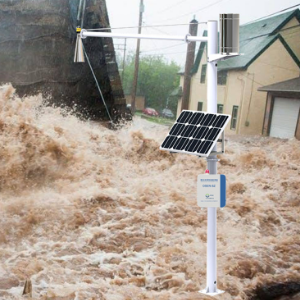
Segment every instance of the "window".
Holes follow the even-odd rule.
[[[227,71],[220,71],[218,72],[217,81],[218,85],[226,85],[227,81]]]
[[[207,65],[205,64],[202,65],[201,74],[200,83],[205,83],[206,77],[206,73]]]
[[[238,109],[240,108],[237,106],[233,106],[232,114],[231,125],[231,129],[234,130],[236,129],[237,125]]]
[[[203,109],[203,102],[198,102],[197,110],[200,111],[204,110]]]
[[[217,113],[222,114],[223,114],[223,104],[218,104],[217,107]]]

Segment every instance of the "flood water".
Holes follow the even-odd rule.
[[[212,299],[197,293],[206,286],[206,211],[196,207],[196,176],[206,171],[206,161],[193,156],[167,153],[159,150],[159,146],[168,132],[168,127],[159,126],[137,118],[131,126],[117,131],[111,131],[92,122],[81,121],[62,109],[44,106],[42,96],[20,99],[13,94],[13,88],[8,85],[0,88],[0,299],[27,299],[21,297],[26,278],[32,282],[32,299],[84,300],[88,299],[123,300],[171,299],[184,300]],[[297,285],[300,281],[300,177],[300,142],[296,140],[285,140],[257,137],[229,137],[226,147],[226,154],[220,157],[219,172],[227,176],[227,207],[218,211],[218,288],[227,291],[217,299],[299,299],[299,294],[273,298],[268,298],[258,289],[275,291],[279,283],[286,294],[299,292]]]

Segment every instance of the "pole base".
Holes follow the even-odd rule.
[[[208,296],[213,296],[211,297],[217,296],[225,292],[225,291],[217,289],[216,292],[213,293],[207,292],[207,289],[203,289],[205,290],[200,290],[199,293],[204,294]]]

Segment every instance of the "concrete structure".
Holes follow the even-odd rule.
[[[87,63],[77,64],[73,62],[76,38],[77,15],[80,0],[41,0],[37,1],[9,0],[2,0],[0,5],[0,84],[11,82],[20,96],[41,93],[47,96],[51,96],[51,102],[59,105],[63,104],[73,108],[75,103],[80,110],[90,118],[101,119],[107,119],[108,116],[102,102],[92,74]],[[126,105],[123,91],[115,56],[114,44],[111,38],[84,41],[85,48],[88,54],[108,106],[111,112],[124,109]],[[88,29],[95,28],[106,28],[110,27],[109,19],[105,0],[86,0],[86,7],[84,11],[83,26]]]
[[[295,137],[300,140],[300,77],[294,79],[259,88],[258,90],[263,92],[267,92],[267,103],[265,113],[263,131],[263,135],[268,136],[283,138],[290,138]]]
[[[135,98],[135,107],[136,111],[143,111],[141,110],[145,109],[145,96],[137,95]],[[132,95],[125,95],[126,100],[126,104],[131,104],[132,102]]]
[[[300,60],[300,14],[298,9],[289,12],[247,24],[240,27],[240,52],[245,55],[229,59],[218,64],[218,112],[232,115],[232,120],[226,131],[227,134],[262,134],[263,128],[266,100],[265,94],[258,91],[259,87],[294,78],[299,76]],[[207,111],[206,75],[207,55],[207,49],[205,43],[201,43],[199,49],[192,72],[192,78],[189,109]],[[179,100],[178,110],[177,115],[181,110],[181,100]],[[183,76],[181,76],[180,85],[183,86]],[[208,34],[204,32],[205,37]]]

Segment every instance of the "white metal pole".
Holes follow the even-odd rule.
[[[161,35],[157,35],[135,34],[125,34],[121,33],[101,32],[90,31],[83,29],[81,31],[81,36],[82,38],[91,37],[96,37],[117,38],[126,38],[147,39],[166,40],[181,41],[192,42],[196,42],[201,41],[205,42],[209,39],[206,37],[196,36],[192,36],[188,34],[184,36]]]
[[[207,112],[212,113],[217,113],[217,69],[216,62],[208,62],[207,65],[207,97],[208,101],[207,103],[208,107],[207,108]],[[208,35],[207,52],[207,56],[210,57],[210,56],[218,53],[218,22],[216,21],[208,21]]]
[[[217,293],[217,264],[216,260],[217,250],[216,246],[217,238],[217,208],[207,208],[208,211],[207,216],[207,282],[206,293]],[[216,62],[207,62],[207,113],[217,113],[217,67]],[[218,21],[208,21],[208,34],[207,53],[208,57],[218,53]],[[208,169],[211,174],[217,174],[217,161],[218,161],[216,156],[210,156],[207,160],[208,165]]]

